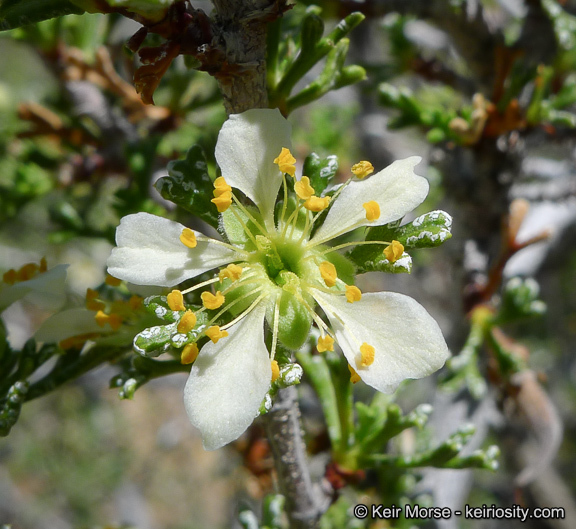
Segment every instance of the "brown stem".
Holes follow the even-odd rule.
[[[304,443],[303,444],[300,422],[300,416],[295,387],[290,387],[279,391],[273,410],[263,417],[268,439],[270,443],[278,477],[280,492],[286,497],[286,511],[290,521],[290,529],[312,529],[318,527],[319,520],[329,505],[329,497],[313,486],[308,469]]]

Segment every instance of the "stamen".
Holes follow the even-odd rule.
[[[143,302],[143,298],[137,295],[132,295],[128,301],[128,303],[129,307],[133,310],[137,310],[142,306]]]
[[[266,231],[261,225],[236,197],[233,193],[232,198],[238,207],[262,233],[266,233]]]
[[[357,178],[362,179],[371,174],[374,170],[373,165],[368,161],[362,161],[352,166],[351,171]]]
[[[279,301],[280,296],[276,296],[274,311],[273,334],[271,350],[271,358],[274,359],[277,345],[279,325],[280,314]]]
[[[230,191],[226,191],[221,194],[210,201],[215,204],[219,213],[223,213],[231,206],[233,194]]]
[[[240,266],[232,263],[230,264],[219,272],[218,277],[221,283],[226,277],[234,281],[238,280],[243,272],[243,268]]]
[[[216,178],[214,182],[214,187],[213,196],[218,197],[227,192],[231,192],[232,191],[232,187],[226,182],[223,176],[219,176],[221,177]]]
[[[354,241],[352,242],[344,243],[336,246],[325,249],[320,252],[316,252],[304,258],[307,259],[314,258],[319,256],[328,254],[340,249],[353,246],[368,245],[372,244],[385,245],[389,245],[391,242],[383,241]]]
[[[361,300],[362,294],[360,290],[360,289],[355,286],[351,285],[346,285],[346,298],[348,303],[353,303]]]
[[[318,352],[321,353],[328,351],[334,351],[334,340],[331,336],[327,335],[323,336],[322,336],[318,339],[317,348]]]
[[[319,267],[320,273],[322,278],[327,286],[331,287],[335,286],[337,279],[337,273],[336,269],[334,265],[328,261],[324,261]]]
[[[311,198],[315,193],[314,188],[310,184],[310,179],[306,176],[302,176],[301,180],[295,183],[294,187],[296,194],[299,198],[303,200],[307,200]]]
[[[3,282],[9,285],[12,285],[16,283],[17,279],[17,273],[15,269],[11,269],[9,270],[3,274]]]
[[[103,312],[101,310],[96,313],[95,319],[99,327],[104,327],[107,322],[114,331],[119,329],[121,325],[123,320],[121,316],[117,314],[112,314],[108,315]]]
[[[330,200],[330,196],[320,197],[312,196],[303,203],[304,207],[308,210],[314,212],[319,212],[325,210],[329,206]]]
[[[197,322],[197,318],[194,312],[190,310],[187,310],[180,320],[177,326],[177,331],[182,334],[186,334],[192,330],[195,326]]]
[[[384,249],[383,253],[390,263],[394,263],[403,255],[404,251],[404,246],[398,241],[394,240]]]
[[[197,241],[195,233],[189,228],[184,228],[181,233],[179,238],[182,243],[185,246],[191,249],[197,247]]]
[[[102,311],[105,307],[105,303],[99,300],[98,301],[99,293],[95,290],[88,288],[86,294],[86,309],[94,311]]]
[[[123,281],[119,279],[114,277],[109,274],[107,274],[105,280],[105,284],[115,287],[119,286],[122,282]]]
[[[181,364],[189,364],[194,362],[198,356],[199,352],[198,347],[196,343],[190,343],[185,346],[182,351],[181,356]]]
[[[381,213],[379,205],[376,201],[370,201],[363,204],[363,208],[365,209],[366,213],[366,219],[369,221],[373,221],[379,218]]]
[[[230,322],[223,326],[222,329],[226,329],[229,328],[249,314],[260,302],[266,295],[267,294],[261,294],[250,306],[249,308],[237,317]],[[254,293],[249,293],[252,294]]]
[[[278,166],[281,172],[286,173],[295,178],[295,166],[296,160],[291,153],[289,149],[283,147],[280,154],[274,161]]]
[[[186,310],[184,303],[183,296],[182,292],[178,290],[172,290],[167,296],[167,302],[170,309],[174,311],[181,311]]]
[[[210,284],[220,281],[220,277],[215,277],[215,278],[205,281],[194,286],[183,291],[182,290],[182,294],[186,294],[193,291],[201,288]],[[180,309],[183,310],[185,309]]]
[[[353,384],[355,384],[361,380],[360,376],[357,373],[351,365],[349,363],[348,368],[349,370],[351,375],[350,378],[350,382]]]
[[[222,329],[218,326],[216,325],[217,326],[212,326],[208,328],[205,332],[205,335],[209,337],[212,342],[216,344],[220,339],[228,336],[228,332],[227,331]]]
[[[225,301],[225,298],[219,290],[215,295],[210,292],[205,291],[201,294],[201,298],[203,303],[203,306],[208,309],[213,310],[218,308],[222,306]]]
[[[276,381],[279,378],[280,372],[279,368],[278,363],[276,360],[272,360],[271,362],[272,376],[271,381],[272,383]]]
[[[363,367],[367,367],[371,365],[374,361],[375,351],[374,347],[365,342],[360,346],[361,360],[360,365]]]

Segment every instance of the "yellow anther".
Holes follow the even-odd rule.
[[[143,302],[143,298],[137,295],[132,295],[134,296],[131,296],[128,302],[129,307],[133,310],[137,310],[138,309],[142,306]]]
[[[187,309],[184,304],[184,300],[182,292],[178,290],[172,290],[167,296],[167,302],[170,309],[174,311],[182,311]]]
[[[28,263],[20,268],[17,272],[17,281],[26,281],[31,279],[38,273],[39,269],[38,265],[34,263]]]
[[[104,327],[107,322],[113,330],[118,330],[121,325],[123,320],[121,316],[117,314],[113,314],[107,315],[101,309],[95,314],[95,319],[99,327]]]
[[[95,316],[95,320],[99,327],[104,327],[105,325],[109,320],[109,316],[106,314],[101,310],[99,310],[96,314]]]
[[[178,323],[177,328],[178,333],[185,334],[191,331],[195,327],[197,320],[197,318],[194,312],[190,310],[187,310]]]
[[[289,149],[283,147],[280,154],[274,161],[278,166],[281,172],[286,173],[293,177],[295,176],[295,166],[296,160],[291,153]]]
[[[12,269],[9,270],[3,274],[3,282],[7,284],[12,285],[16,283],[17,279],[17,274],[16,270]]]
[[[385,256],[390,263],[394,263],[403,255],[404,251],[404,247],[399,241],[393,240],[391,244],[386,247],[383,252]]]
[[[221,282],[226,278],[228,278],[234,281],[238,280],[242,274],[243,268],[239,265],[233,264],[229,264],[226,268],[222,269],[219,273],[219,278]]]
[[[182,244],[189,248],[194,248],[197,246],[197,242],[196,237],[194,231],[189,228],[184,228],[181,233],[179,238]]]
[[[214,182],[214,188],[215,188],[213,192],[214,197],[218,197],[227,192],[231,192],[232,190],[231,186],[227,184],[224,178],[225,177],[219,176]]]
[[[105,283],[110,286],[116,287],[120,285],[122,281],[122,280],[119,279],[114,277],[109,274],[107,274],[105,279]]]
[[[360,365],[363,367],[367,367],[371,365],[374,361],[375,351],[374,347],[365,342],[360,346],[361,360]]]
[[[299,198],[303,200],[307,200],[311,198],[315,193],[314,188],[310,184],[310,179],[306,176],[302,176],[301,180],[295,183],[294,188],[296,193]]]
[[[99,300],[98,301],[99,293],[95,290],[88,288],[86,294],[86,309],[94,311],[102,311],[105,307],[105,303]]]
[[[201,294],[201,297],[204,307],[211,310],[217,309],[223,305],[225,301],[225,297],[223,296],[219,290],[215,295],[210,292],[206,291]]]
[[[213,343],[217,343],[220,339],[228,336],[228,332],[224,330],[221,330],[219,326],[211,326],[205,331],[205,335],[208,336]]]
[[[323,336],[318,339],[317,348],[318,352],[321,353],[328,351],[334,351],[334,346],[333,348],[334,340],[331,336],[327,335]]]
[[[274,382],[279,378],[280,372],[278,363],[276,360],[272,360],[271,362],[272,376],[271,381]]]
[[[123,319],[119,314],[117,314],[111,313],[109,317],[108,322],[111,327],[114,331],[118,330],[121,326]]]
[[[85,334],[73,336],[59,342],[58,344],[61,348],[65,350],[73,348],[80,349],[84,345],[86,341],[97,337],[100,335],[97,333],[87,333]]]
[[[346,291],[345,295],[348,302],[349,303],[353,303],[361,300],[362,294],[359,288],[355,286],[351,285],[346,285]]]
[[[186,345],[183,349],[181,355],[181,364],[188,364],[193,363],[196,359],[199,353],[198,347],[196,343],[192,343]]]
[[[322,211],[328,207],[330,202],[330,196],[322,197],[312,196],[304,202],[303,206],[308,210],[314,212],[318,212]]]
[[[224,191],[222,194],[211,200],[217,207],[218,212],[222,213],[227,210],[230,206],[232,202],[232,195],[231,191]]]
[[[350,382],[354,384],[355,384],[361,380],[360,376],[358,374],[351,365],[348,365],[348,368],[350,372]]]
[[[362,179],[369,175],[374,171],[374,167],[370,162],[366,161],[360,161],[360,162],[352,166],[351,171],[357,178]]]
[[[337,273],[336,269],[334,265],[328,261],[324,261],[319,267],[320,272],[321,276],[325,283],[329,287],[333,287],[336,283],[337,277]]]
[[[363,204],[363,208],[365,209],[366,213],[366,220],[371,221],[377,220],[380,216],[380,209],[379,204],[375,201],[370,201]]]

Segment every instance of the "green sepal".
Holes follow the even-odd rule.
[[[229,243],[233,245],[244,249],[248,251],[255,251],[256,247],[253,240],[247,233],[247,228],[251,234],[255,236],[261,233],[259,229],[249,217],[245,211],[233,204],[225,211],[221,215],[221,222],[219,228],[220,233],[225,236]],[[258,210],[254,207],[244,206],[244,208],[256,222],[262,226],[264,224],[261,216]]]
[[[278,340],[286,347],[293,350],[299,349],[305,342],[308,336],[312,322],[312,318],[305,305],[296,298],[293,293],[284,290],[280,296],[279,309],[280,316],[278,330]]]
[[[317,196],[319,196],[333,180],[338,170],[339,166],[338,156],[332,155],[322,158],[317,153],[312,153],[306,157],[303,167],[303,175],[307,175],[310,180],[311,185],[314,189]]]
[[[8,30],[54,18],[71,14],[80,14],[85,13],[83,9],[68,0],[3,0],[0,4],[0,30]]]
[[[280,494],[269,494],[263,499],[262,512],[262,525],[268,529],[281,529],[285,526],[283,522],[284,517],[285,497]]]
[[[184,160],[171,161],[168,165],[168,171],[169,175],[158,179],[154,185],[162,197],[173,202],[179,206],[197,216],[215,228],[218,228],[218,216],[217,207],[210,201],[213,197],[213,183],[209,175],[205,156],[201,147],[194,144],[188,151]]]

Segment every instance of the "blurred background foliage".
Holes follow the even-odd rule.
[[[354,386],[356,440],[365,439],[362,455],[337,445],[326,429],[327,403],[315,395],[323,389],[314,372],[338,379],[338,359],[299,356],[307,376],[299,389],[313,476],[326,475],[340,495],[322,521],[321,528],[412,527],[415,521],[398,520],[391,525],[352,519],[348,508],[360,502],[452,506],[488,504],[565,507],[566,520],[532,520],[522,527],[574,528],[576,477],[576,368],[574,352],[576,329],[576,3],[571,0],[329,1],[299,2],[269,29],[269,96],[293,122],[296,157],[303,161],[310,152],[339,156],[338,179],[346,179],[350,165],[361,159],[371,160],[377,169],[401,157],[419,153],[424,159],[418,170],[431,182],[431,193],[416,215],[438,208],[454,216],[453,239],[433,253],[414,250],[412,275],[362,275],[362,290],[397,290],[418,299],[438,320],[455,355],[438,379],[406,383],[395,398],[376,396],[366,387]],[[193,227],[202,225],[187,210],[163,199],[153,185],[173,160],[184,159],[191,145],[201,146],[213,176],[216,134],[226,117],[216,81],[190,56],[178,56],[167,68],[153,94],[155,105],[145,105],[131,83],[144,57],[125,47],[141,25],[116,13],[64,16],[0,33],[0,268],[2,272],[45,257],[49,268],[69,263],[65,307],[82,306],[87,288],[128,300],[128,293],[112,294],[103,283],[105,264],[120,217],[140,210],[168,216]],[[259,423],[230,448],[206,454],[185,416],[180,395],[185,378],[182,374],[151,381],[128,402],[116,403],[116,391],[105,388],[119,370],[131,376],[129,339],[116,343],[118,366],[102,366],[54,393],[26,404],[10,436],[0,442],[0,520],[17,528],[132,527],[208,528],[236,526],[238,500],[245,506],[241,518],[244,527],[256,527],[251,511],[260,512],[260,500],[273,489],[272,463]],[[2,312],[12,351],[19,351],[50,311],[23,300]],[[336,23],[359,8],[365,17],[352,16],[358,27],[330,47],[321,37],[339,29]],[[472,522],[452,518],[437,527],[501,528],[499,521]],[[161,47],[163,38],[149,32],[143,47]],[[380,455],[370,450],[370,435],[379,436]],[[491,444],[500,446],[499,469],[492,473],[497,455]],[[430,401],[435,408],[425,429],[431,409],[415,406]],[[195,7],[210,11],[210,2],[192,2]]]

